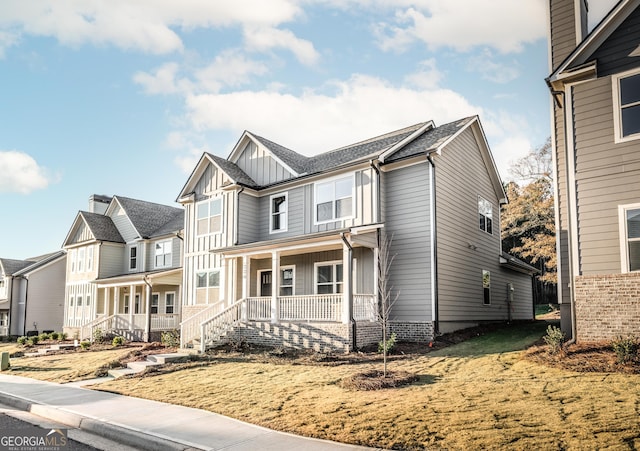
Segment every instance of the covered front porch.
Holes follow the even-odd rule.
[[[95,280],[97,290],[96,319],[83,326],[80,334],[82,339],[92,339],[96,329],[101,329],[105,333],[111,333],[123,336],[128,340],[147,341],[160,338],[153,336],[163,331],[179,329],[180,325],[180,298],[182,278],[182,268],[169,270],[130,274]]]
[[[378,319],[377,295],[378,225],[322,233],[309,236],[242,245],[214,251],[222,255],[222,267],[218,274],[218,301],[211,303],[199,313],[185,320],[181,329],[183,345],[195,338],[204,337],[201,343],[203,348],[216,342],[237,323],[266,322],[273,324],[297,323],[316,324],[351,324],[355,322],[374,322]]]

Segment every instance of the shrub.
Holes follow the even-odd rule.
[[[92,334],[93,342],[100,344],[104,342],[105,339],[103,330],[101,328],[97,328],[95,329],[94,329]]]
[[[36,345],[39,341],[39,336],[37,335],[33,335],[35,336],[32,336],[27,339],[27,343],[31,345]]]
[[[88,341],[84,341],[80,342],[80,347],[84,350],[88,349],[90,347],[91,343]]]
[[[38,336],[40,341],[45,341],[50,339],[50,334],[48,333],[43,332]]]
[[[28,340],[26,336],[22,336],[17,338],[17,342],[18,344],[23,346],[26,345],[27,341]]]
[[[639,341],[635,338],[630,336],[625,338],[619,337],[612,342],[612,346],[617,358],[617,362],[622,364],[634,361],[638,359],[638,351],[640,348]]]
[[[388,354],[392,351],[395,346],[397,339],[396,335],[397,334],[393,333],[388,337],[387,336],[386,345],[386,353]],[[383,340],[378,343],[378,352],[381,353],[385,352],[385,348]]]
[[[161,343],[166,347],[176,348],[180,346],[180,340],[179,331],[175,330],[170,331],[162,332],[161,337]]]
[[[564,341],[565,337],[564,333],[562,332],[560,328],[550,325],[549,325],[547,329],[547,334],[542,338],[549,347],[549,352],[552,354],[556,354],[562,349],[562,345]]]
[[[67,339],[68,335],[66,332],[61,332],[59,335],[59,339],[63,341]]]
[[[50,334],[50,338],[53,340],[58,340],[60,335],[58,332],[53,332]]]
[[[112,346],[116,347],[124,345],[125,341],[125,339],[124,338],[120,336],[117,336],[113,338],[112,342]]]

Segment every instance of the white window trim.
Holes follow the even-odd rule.
[[[261,276],[263,272],[272,272],[272,269],[267,268],[263,269],[257,270],[256,291],[256,296],[260,298],[261,280]],[[280,266],[280,271],[288,269],[292,269],[293,271],[292,292],[292,296],[295,296],[296,280],[296,265],[287,265],[285,266]],[[278,282],[278,288],[282,287]],[[283,295],[278,294],[278,298]],[[272,286],[273,288],[273,281]],[[273,274],[272,277],[273,279]]]
[[[622,136],[622,109],[620,99],[620,80],[627,77],[640,74],[640,70],[635,69],[613,75],[611,76],[612,86],[613,108],[614,136],[614,143],[621,143],[640,139],[640,133],[627,136]]]
[[[220,195],[218,196],[212,196],[196,203],[194,213],[196,229],[196,236],[199,237],[222,234],[225,230],[224,217],[224,196]],[[198,229],[198,211],[199,205],[220,199],[220,230],[216,232],[211,232],[210,229],[207,233],[199,234]],[[209,229],[210,221],[207,221],[208,227]],[[207,216],[207,218],[211,218],[211,216]]]
[[[492,304],[491,289],[491,272],[492,271],[483,269],[482,272],[482,305],[485,306],[491,306]],[[487,303],[484,302],[484,292],[485,288],[489,288],[489,302]],[[486,271],[489,275],[489,286],[487,287],[484,286],[484,274]]]
[[[72,273],[76,273],[77,267],[77,250],[75,249],[71,249],[69,253],[70,255],[70,272]]]
[[[638,271],[629,271],[629,264],[628,245],[627,236],[627,230],[626,211],[631,210],[640,209],[640,203],[636,203],[634,204],[618,205],[619,219],[619,236],[620,246],[621,268],[621,273],[640,272]]]
[[[151,311],[153,307],[153,297],[156,296],[157,296],[157,298],[158,302],[156,306],[157,308],[157,313],[154,314],[159,314],[160,312],[160,293],[158,292],[152,292],[152,293],[151,297],[149,301],[149,306],[150,312],[152,315]]]
[[[313,188],[313,209],[314,225],[319,225],[352,219],[355,217],[356,203],[355,173],[350,173],[316,181]],[[340,179],[347,178],[351,177],[351,185],[352,189],[351,193],[352,203],[352,210],[350,215],[348,216],[322,221],[318,221],[317,214],[317,189],[318,185],[334,182]],[[335,191],[334,194],[334,198],[332,201],[333,209],[332,211],[335,216]]]
[[[288,192],[283,192],[271,195],[269,199],[269,233],[272,234],[287,232],[288,228],[289,209],[288,196]],[[274,215],[273,208],[273,198],[284,197],[285,199],[285,206],[286,210],[280,213],[281,217],[284,217],[284,226],[282,226],[283,221],[281,221],[281,228],[276,230],[273,229],[273,219]]]
[[[77,273],[81,273],[85,271],[85,265],[86,251],[84,247],[83,247],[79,249],[78,248],[77,261]]]
[[[140,252],[140,248],[138,244],[128,245],[127,258],[127,267],[129,272],[137,271],[139,266]],[[135,248],[136,250],[136,254],[135,261],[136,259],[136,264],[134,268],[131,268],[131,249],[132,249]]]
[[[221,281],[220,278],[222,272],[220,268],[209,268],[211,269],[196,270],[195,273],[195,281],[194,286],[196,287],[196,291],[198,289],[220,288]],[[216,272],[217,270],[219,277],[219,285],[217,286],[208,286],[209,276],[210,272]],[[198,287],[197,281],[198,279],[198,275],[199,273],[203,273],[207,274],[207,286],[202,287]]]
[[[154,242],[153,247],[154,252],[153,257],[154,269],[168,268],[172,266],[173,258],[173,239],[168,239],[170,240],[165,240]],[[171,257],[168,264],[162,265],[157,265],[156,257],[159,255],[156,252],[156,245],[160,244],[164,247],[168,242],[170,251],[167,253],[159,254],[164,256],[168,255]]]
[[[93,270],[94,246],[90,246],[87,248],[86,255],[86,260],[87,258],[86,265],[86,271],[89,271],[88,272]]]
[[[176,292],[174,291],[164,292],[164,314],[176,314],[177,301]],[[173,312],[171,313],[167,313],[167,306],[168,306],[167,302],[167,298],[171,293],[173,296],[173,302],[172,306],[173,308]]]
[[[477,219],[476,219],[479,230],[490,235],[493,235],[494,227],[494,220],[493,215],[494,207],[493,203],[488,200],[482,196],[478,194],[477,211]],[[486,228],[486,220],[487,216],[485,215],[485,229],[480,228],[479,223],[479,217],[482,213],[480,212],[479,203],[480,205],[480,200],[482,200],[491,206],[491,217],[488,219],[491,219],[491,232],[487,231]]]
[[[333,266],[333,274],[335,279],[336,274],[336,266],[339,264],[343,264],[343,281],[341,282],[344,289],[344,283],[345,271],[344,264],[343,260],[336,260],[332,261],[314,262],[314,294],[318,294],[318,272],[317,270],[318,266],[329,266],[329,265]],[[337,281],[334,280],[333,284],[334,290],[333,294],[343,294],[341,293],[337,293],[335,289]]]

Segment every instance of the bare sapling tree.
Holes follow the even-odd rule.
[[[388,333],[391,311],[394,304],[397,300],[399,296],[399,292],[393,293],[393,286],[390,285],[389,280],[391,272],[391,267],[396,254],[391,255],[391,245],[393,237],[389,237],[384,231],[381,231],[379,238],[378,269],[378,292],[379,302],[377,314],[377,321],[382,327],[383,370],[383,377],[386,379],[387,375]]]

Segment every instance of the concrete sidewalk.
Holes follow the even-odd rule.
[[[146,450],[179,450],[192,449],[215,450],[364,450],[368,448],[302,437],[267,429],[202,410],[92,390],[80,387],[41,381],[23,377],[0,374],[0,402],[70,426],[86,430],[127,445]]]

